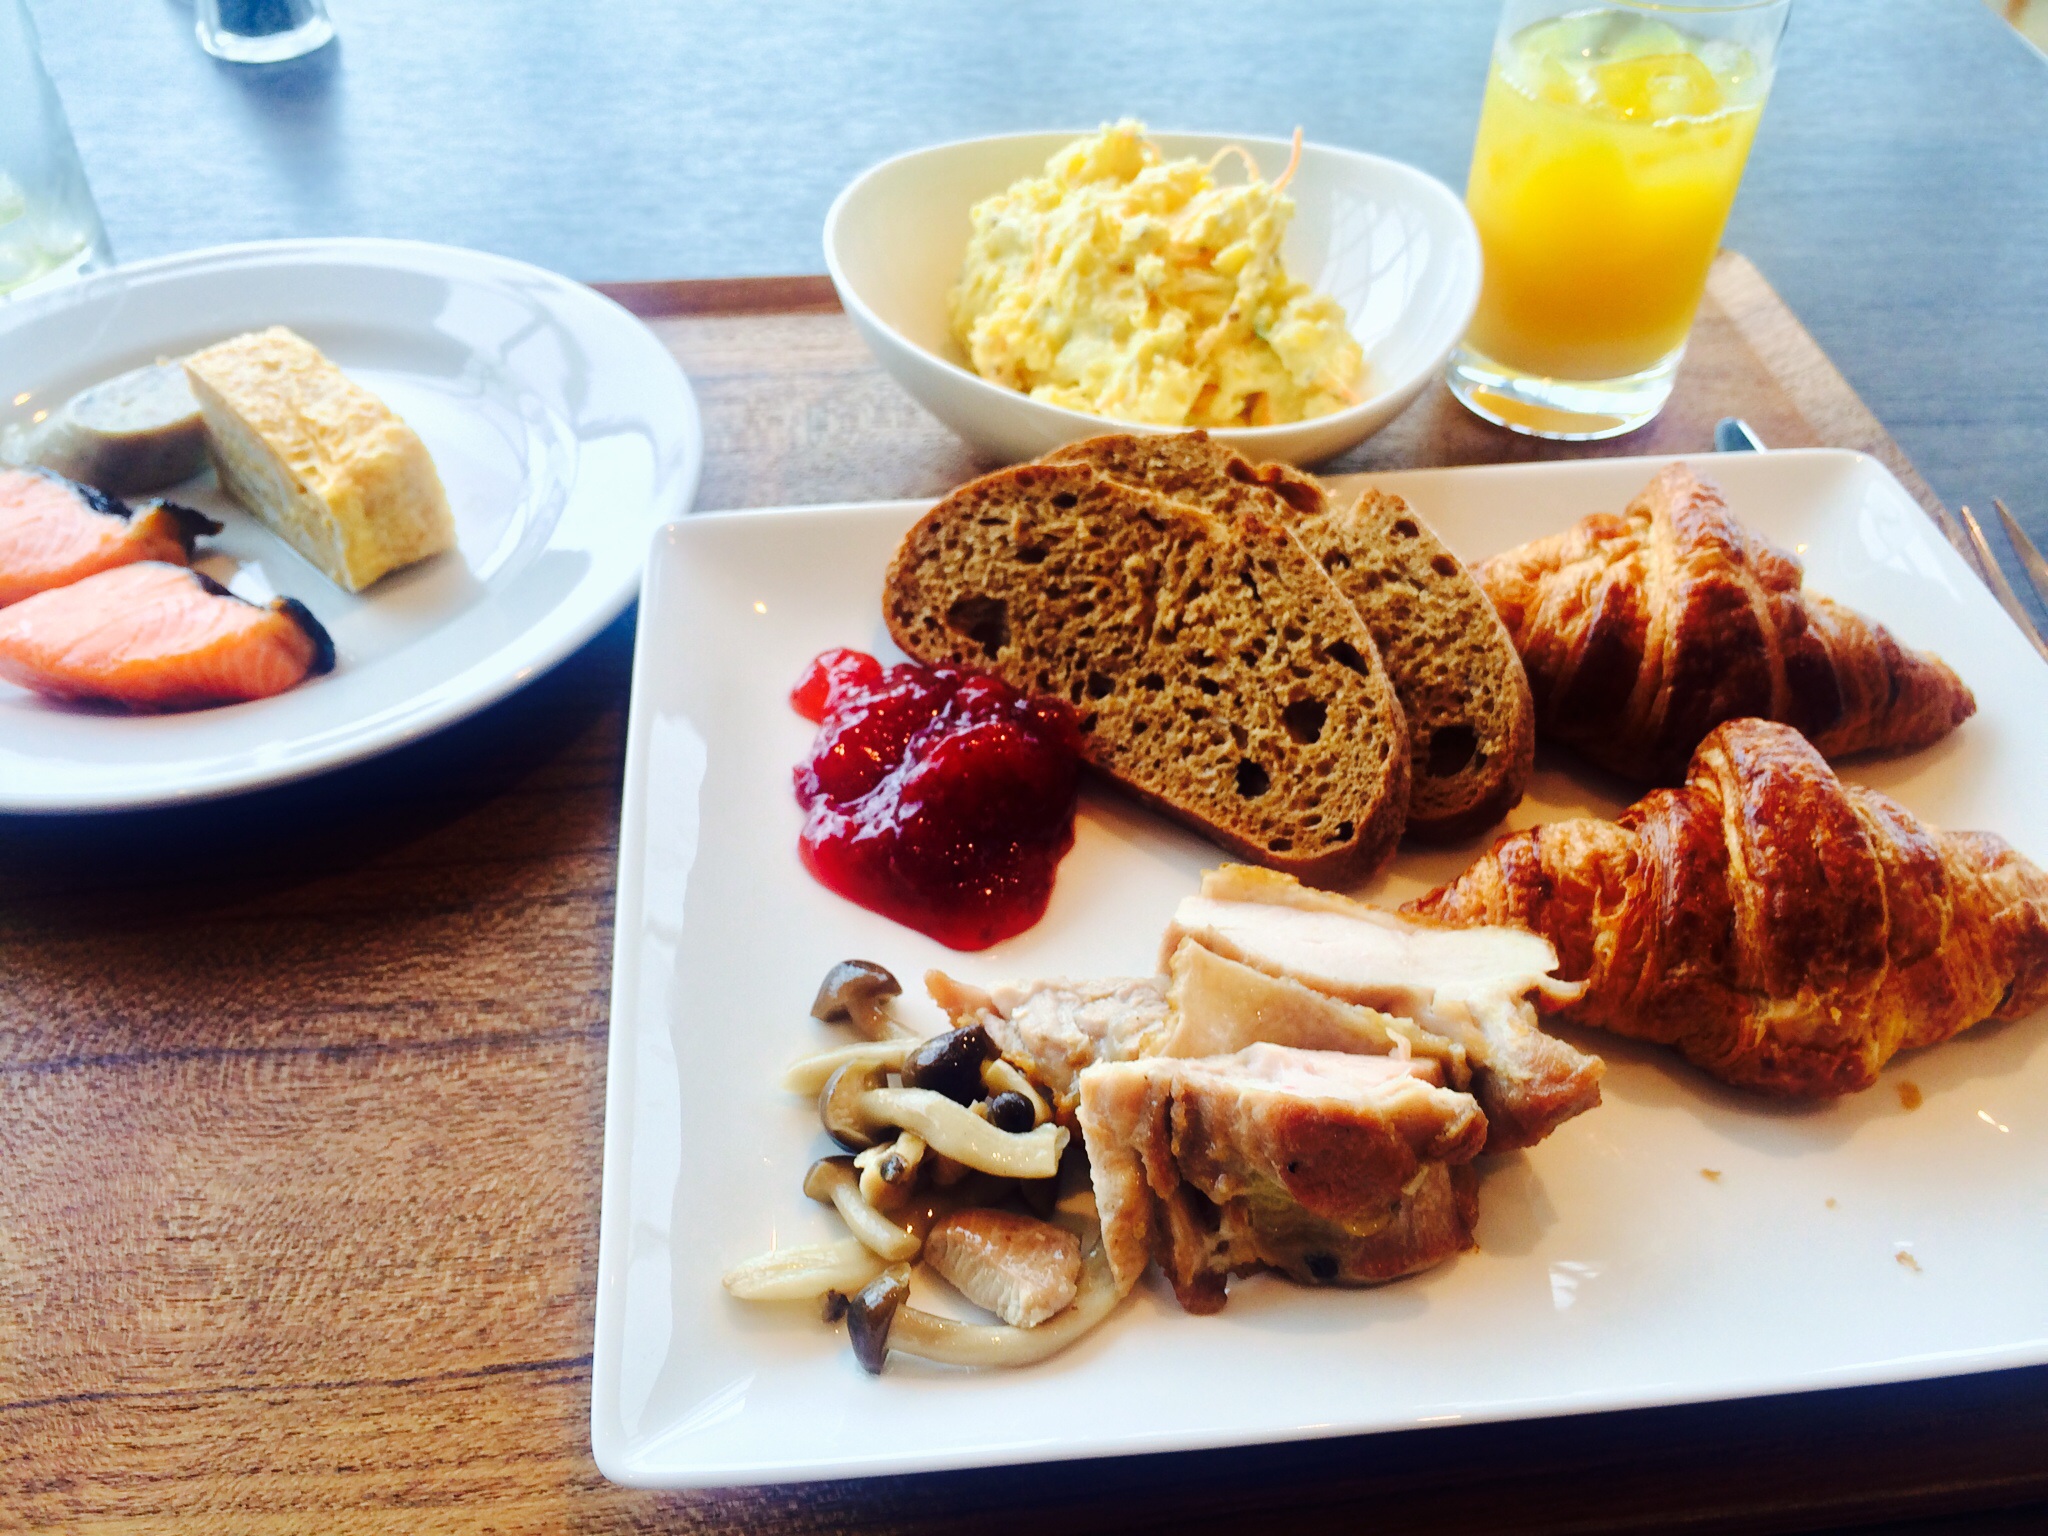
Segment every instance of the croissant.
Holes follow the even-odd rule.
[[[1534,695],[1539,736],[1567,743],[1601,766],[1641,783],[1678,782],[1695,747],[1718,723],[1749,715],[1798,727],[1828,758],[1870,749],[1910,749],[1933,743],[1975,712],[1975,698],[1953,671],[1936,657],[1904,647],[1882,626],[1820,595],[1801,591],[1801,563],[1738,523],[1717,490],[1678,463],[1662,470],[1620,516],[1594,513],[1567,531],[1495,556],[1474,569],[1522,655]]]
[[[1455,881],[1410,904],[1413,911],[1459,925],[1512,923],[1548,937],[1560,955],[1560,975],[1589,985],[1562,1017],[1675,1047],[1718,1078],[1785,1096],[1826,1097],[1865,1088],[1896,1050],[1936,1043],[1986,1018],[2019,1018],[2048,1000],[2048,875],[1992,833],[1936,831],[1880,792],[1842,784],[1817,751],[1789,726],[1745,718],[1714,729],[1694,755],[1684,787],[1651,792],[1614,822],[1570,819],[1507,835]]]

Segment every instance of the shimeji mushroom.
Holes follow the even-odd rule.
[[[901,985],[888,969],[867,960],[849,959],[834,965],[822,982],[811,1009],[812,1016],[824,1022],[847,1022],[867,1040],[878,1041],[912,1033],[890,1016],[888,1001],[902,993]]]
[[[909,1294],[910,1270],[907,1264],[896,1264],[885,1270],[849,1297],[845,1316],[850,1341],[859,1363],[872,1374],[880,1374],[885,1362],[893,1323]]]
[[[878,1042],[865,1042],[841,1047],[800,1058],[786,1069],[783,1085],[788,1092],[815,1097],[830,1077],[842,1066],[857,1064],[880,1075],[899,1070],[917,1043],[912,1037]]]
[[[813,1163],[802,1186],[806,1196],[833,1205],[856,1238],[888,1262],[900,1262],[916,1258],[923,1244],[920,1234],[893,1221],[862,1199],[859,1177],[851,1157],[829,1157]]]
[[[1034,1128],[1035,1119],[1032,1102],[1021,1093],[1004,1091],[996,1094],[980,1106],[984,1117],[991,1126],[1002,1131],[1016,1133],[1028,1132]]]
[[[861,1196],[867,1203],[878,1208],[892,1208],[901,1204],[914,1192],[926,1148],[923,1139],[912,1132],[904,1132],[893,1141],[876,1145],[858,1154],[853,1160],[860,1176],[859,1185]]]
[[[878,1375],[891,1351],[946,1364],[970,1367],[1017,1367],[1033,1364],[1060,1352],[1106,1319],[1121,1299],[1103,1247],[1097,1240],[1085,1256],[1076,1298],[1064,1310],[1035,1327],[963,1323],[908,1306],[909,1266],[888,1269],[851,1299],[846,1318],[855,1352],[864,1368]]]
[[[1023,1098],[1031,1105],[1033,1125],[1042,1124],[1053,1117],[1051,1107],[1026,1075],[1006,1058],[998,1056],[982,1065],[980,1074],[983,1087],[991,1097],[1009,1092]]]
[[[870,1148],[891,1128],[917,1133],[932,1151],[977,1170],[1007,1178],[1042,1179],[1055,1176],[1070,1132],[1051,1122],[1022,1133],[1004,1131],[941,1093],[922,1088],[890,1088],[882,1085],[884,1070],[862,1062],[850,1062],[836,1070],[819,1093],[820,1118],[827,1132],[851,1152]]]
[[[987,1063],[998,1058],[998,1049],[983,1025],[974,1024],[939,1034],[919,1044],[904,1061],[901,1072],[904,1085],[937,1092],[959,1104],[968,1105],[983,1097],[983,1072]]]
[[[740,1263],[723,1275],[723,1285],[736,1299],[748,1301],[814,1300],[835,1292],[850,1292],[862,1287],[885,1267],[886,1261],[858,1239],[849,1237],[834,1243],[775,1250]]]

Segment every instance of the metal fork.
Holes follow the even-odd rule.
[[[1966,505],[1959,508],[1960,517],[1977,557],[1986,584],[2019,629],[2044,659],[2048,661],[2048,643],[2007,579],[1978,522]],[[2026,568],[2030,580],[2048,602],[2048,591],[2042,588],[2043,574],[2036,574],[2035,565],[2042,565],[2044,574],[2048,574],[2048,565],[2000,502],[1994,502],[2004,519],[2008,533]]]
[[[2044,660],[2048,660],[2048,642],[2007,580],[1979,525],[1967,506],[1962,506],[1959,515],[1969,539],[1975,568],[1987,587]],[[1994,499],[1994,504],[2031,585],[2044,603],[2048,603],[2048,563],[2001,501]],[[1763,451],[1765,446],[1753,429],[1739,418],[1727,417],[1717,422],[1714,437],[1717,452]]]
[[[2033,588],[2044,604],[2048,604],[2048,561],[2024,531],[2002,500],[1994,499],[1994,503],[2010,542],[2021,561],[2023,570]]]

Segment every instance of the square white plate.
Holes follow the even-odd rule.
[[[1895,1062],[1873,1090],[1830,1105],[1779,1105],[1725,1089],[1665,1053],[1587,1034],[1610,1064],[1604,1103],[1529,1152],[1493,1160],[1482,1185],[1478,1252],[1377,1291],[1313,1291],[1266,1278],[1236,1283],[1220,1316],[1184,1316],[1155,1276],[1101,1329],[1045,1366],[971,1375],[898,1359],[874,1379],[808,1306],[741,1305],[725,1296],[719,1274],[750,1253],[834,1236],[834,1217],[799,1193],[804,1168],[827,1148],[811,1108],[777,1090],[780,1067],[832,1038],[806,1011],[826,967],[858,954],[914,980],[935,964],[965,978],[1148,973],[1168,914],[1219,852],[1112,794],[1089,793],[1046,920],[989,952],[963,956],[829,894],[801,869],[790,770],[812,738],[786,697],[807,660],[833,644],[891,653],[879,615],[880,575],[919,503],[698,517],[660,529],[647,565],[631,720],[620,872],[593,1397],[594,1456],[608,1477],[639,1486],[727,1485],[1197,1447],[1784,1392],[2048,1361],[2048,1034],[2040,1017],[1979,1030]],[[2048,673],[1905,490],[1875,461],[1843,451],[1717,456],[1700,464],[1752,526],[1805,556],[1811,585],[1884,620],[1909,644],[1938,648],[1977,693],[1981,712],[1946,743],[1905,760],[1847,767],[1940,826],[1996,829],[2037,860],[2048,859]],[[1470,559],[1624,505],[1662,460],[1602,460],[1382,475]],[[1621,809],[1587,774],[1553,761],[1508,825]],[[1460,870],[1484,840],[1463,849],[1404,855],[1366,894],[1402,901]]]

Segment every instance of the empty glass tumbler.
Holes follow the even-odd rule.
[[[323,0],[198,0],[195,9],[197,38],[206,52],[229,62],[249,64],[275,63],[297,58],[326,45],[335,34]]]
[[[23,0],[0,0],[0,298],[12,297],[111,263],[111,256],[101,219],[88,185],[60,102],[39,57],[37,35]]]

